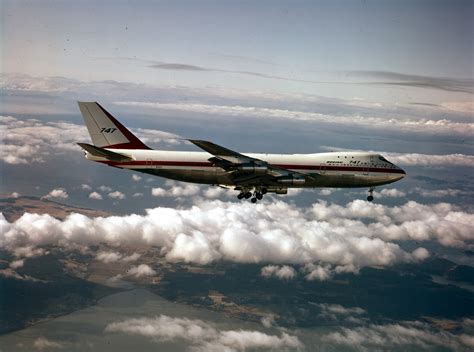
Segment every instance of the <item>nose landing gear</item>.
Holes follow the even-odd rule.
[[[367,201],[372,202],[374,198],[373,196],[374,188],[372,187],[370,188],[369,189],[369,196],[367,197]]]

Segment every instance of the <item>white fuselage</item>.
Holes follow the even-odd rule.
[[[405,172],[376,153],[358,152],[333,152],[329,153],[301,154],[267,154],[245,153],[246,156],[262,160],[275,166],[291,170],[309,176],[306,182],[301,185],[291,185],[287,187],[371,187],[391,183],[401,179],[405,176]],[[224,169],[212,165],[208,160],[214,156],[206,152],[171,151],[126,149],[117,149],[107,148],[107,150],[129,156],[133,160],[122,162],[116,162],[92,155],[86,151],[86,157],[91,160],[107,164],[111,166],[138,171],[180,181],[207,184],[234,185],[232,179]]]

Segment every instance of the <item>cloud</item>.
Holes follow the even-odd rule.
[[[457,335],[441,330],[433,330],[428,324],[416,321],[412,322],[402,322],[394,324],[384,324],[386,325],[373,324],[352,328],[339,328],[339,331],[330,333],[323,337],[324,340],[332,344],[356,347],[362,349],[403,349],[409,346],[428,350],[437,347],[441,347],[452,350],[468,350],[468,347],[473,347],[472,342],[465,334]]]
[[[309,263],[304,266],[303,271],[307,273],[308,274],[304,277],[309,281],[324,281],[329,279],[334,275],[335,271],[334,271],[332,266],[330,265],[318,265],[311,263]]]
[[[320,221],[326,221],[334,226],[345,224],[351,227],[352,232],[371,237],[377,237],[384,240],[407,240],[424,241],[437,240],[442,246],[459,247],[467,245],[474,240],[474,234],[469,230],[469,226],[474,220],[474,214],[463,212],[455,206],[447,203],[441,203],[426,205],[410,201],[401,206],[389,207],[384,205],[369,203],[363,204],[361,200],[356,200],[349,203],[344,207],[334,204],[328,205],[323,202],[313,203],[313,212],[316,219]],[[363,219],[375,222],[360,226]]]
[[[201,189],[198,185],[190,184],[177,184],[172,181],[167,181],[165,185],[172,186],[168,189],[160,188],[151,188],[151,194],[156,197],[188,197],[193,196],[199,194]]]
[[[82,184],[81,187],[81,189],[87,191],[91,191],[92,189],[92,187],[87,184]]]
[[[318,318],[326,321],[335,322],[343,322],[352,324],[357,323],[364,323],[367,319],[367,312],[363,309],[359,307],[345,307],[341,305],[335,304],[329,304],[323,303],[319,304],[313,303],[309,303],[320,308],[321,312],[319,313]]]
[[[173,70],[197,71],[213,71],[208,69],[194,65],[183,64],[177,63],[165,63],[161,64],[155,64],[151,65],[151,67],[160,69]]]
[[[206,351],[243,351],[256,349],[275,350],[285,351],[286,350],[297,350],[302,349],[303,345],[297,337],[282,332],[280,336],[267,334],[259,331],[241,330],[221,330],[213,324],[201,320],[184,318],[176,318],[163,315],[152,318],[142,318],[128,319],[123,321],[110,323],[105,327],[105,332],[112,333],[114,332],[142,336],[158,341],[170,341],[183,340],[192,347],[193,350]]]
[[[333,125],[342,125],[359,126],[374,129],[394,130],[398,132],[411,132],[435,134],[456,134],[468,136],[472,135],[474,128],[474,124],[469,122],[462,122],[445,119],[435,120],[423,118],[415,118],[411,119],[407,117],[391,118],[360,115],[331,115],[310,111],[305,111],[294,109],[285,109],[273,107],[246,106],[240,105],[222,105],[199,103],[175,102],[153,102],[131,101],[122,100],[114,102],[116,105],[136,107],[210,114],[238,117],[237,116],[259,118],[267,120],[277,119],[301,121],[316,123],[325,123]]]
[[[115,262],[119,261],[122,257],[121,253],[113,252],[101,251],[96,254],[96,259],[106,264]]]
[[[133,180],[135,181],[139,181],[143,178],[142,177],[135,174],[133,174],[132,177]]]
[[[219,187],[213,187],[211,186],[204,190],[203,195],[204,197],[212,199],[217,198],[221,199],[224,197],[234,196],[232,195],[234,194],[227,189],[226,189]]]
[[[469,195],[473,193],[457,189],[439,189],[431,190],[417,187],[410,191],[410,193],[416,194],[429,198],[455,197],[461,195]]]
[[[134,197],[143,197],[143,193],[139,192],[135,193],[131,196]]]
[[[1,137],[0,150],[0,159],[9,164],[25,164],[31,162],[43,162],[45,157],[50,154],[49,150],[52,149],[57,153],[63,153],[66,151],[79,150],[75,143],[88,137],[85,127],[70,123],[58,121],[44,122],[34,119],[20,120],[10,116],[0,116],[0,133]]]
[[[21,259],[19,260],[15,260],[10,263],[9,267],[13,269],[17,269],[23,267],[25,261],[23,260],[25,259]]]
[[[139,264],[141,265],[131,267],[127,272],[127,274],[133,276],[138,277],[149,276],[153,276],[157,274],[156,271],[152,269],[149,265],[145,264]]]
[[[89,198],[92,199],[98,200],[102,200],[103,198],[101,194],[97,192],[93,192],[89,194]]]
[[[103,192],[111,192],[112,190],[112,188],[108,186],[102,185],[98,187],[99,190]]]
[[[108,195],[110,198],[123,200],[124,199],[126,198],[125,194],[121,193],[123,192],[117,191],[115,191],[108,194]]]
[[[405,154],[397,153],[383,153],[388,159],[396,164],[405,165],[430,166],[459,166],[474,167],[474,155],[457,154],[435,155],[412,153]]]
[[[67,122],[57,121],[46,122],[35,119],[19,119],[9,116],[0,116],[0,160],[8,164],[14,165],[32,163],[41,163],[45,161],[45,158],[52,154],[59,155],[72,151],[79,152],[80,148],[75,144],[78,142],[91,140],[85,126]],[[167,145],[176,145],[184,142],[180,137],[170,133],[154,130],[137,129],[133,131],[146,143],[150,142],[155,145],[159,143],[164,143]],[[89,185],[84,184],[80,186],[84,190],[91,190]]]
[[[447,109],[459,112],[463,112],[467,113],[472,114],[474,113],[474,102],[472,101],[469,101],[465,102],[445,102],[440,105]]]
[[[261,274],[262,276],[267,278],[274,277],[285,280],[289,280],[293,279],[296,275],[296,271],[291,267],[286,265],[282,266],[269,265],[264,267],[261,270]]]
[[[133,130],[139,138],[141,140],[146,144],[155,145],[162,143],[168,146],[173,146],[188,143],[184,138],[178,135],[171,133],[163,131],[151,129],[146,129],[138,128]]]
[[[334,191],[333,189],[321,189],[323,190],[319,190],[319,195],[327,196],[331,195]]]
[[[122,262],[132,262],[137,260],[141,255],[138,253],[134,253],[130,255],[127,256],[118,252],[106,251],[100,251],[96,253],[96,259],[106,264],[113,263],[121,261]],[[148,269],[146,268],[142,268],[140,269],[143,273],[144,272]],[[132,275],[137,273],[139,271],[138,269],[134,271],[133,270]]]
[[[385,188],[378,192],[374,192],[374,196],[377,197],[390,197],[395,198],[406,197],[406,193],[397,189],[391,188],[389,189]]]
[[[293,78],[281,76],[267,74],[259,72],[251,71],[235,70],[231,70],[216,68],[208,68],[200,66],[187,64],[177,63],[164,63],[161,62],[150,65],[150,67],[157,69],[173,70],[180,71],[192,71],[209,72],[213,72],[233,74],[250,76],[267,79],[288,81],[291,82],[296,82],[314,84],[351,84],[351,82],[338,82],[318,81],[302,79]]]
[[[10,195],[11,198],[19,198],[20,196],[21,195],[17,192],[12,192]]]
[[[39,350],[45,350],[61,348],[64,346],[62,344],[56,341],[51,340],[44,337],[39,337],[33,342],[33,347]]]
[[[207,198],[212,199],[232,198],[236,195],[231,191],[229,189],[225,189],[221,187],[211,186],[208,187],[200,185],[190,184],[177,183],[169,180],[164,183],[167,188],[159,187],[151,189],[151,194],[156,197],[169,197],[174,198],[187,197],[198,196]]]
[[[388,266],[402,262],[415,262],[425,258],[428,254],[426,250],[405,251],[392,241],[414,240],[419,242],[436,240],[443,245],[469,249],[474,238],[471,228],[474,216],[446,203],[424,205],[412,201],[400,206],[393,207],[356,200],[342,206],[319,201],[309,208],[300,208],[295,205],[281,201],[263,202],[258,204],[226,202],[199,198],[191,207],[172,208],[160,207],[146,210],[146,214],[90,218],[80,214],[72,214],[61,221],[47,214],[36,214],[26,213],[12,224],[0,215],[0,247],[11,252],[27,247],[29,252],[53,245],[66,251],[76,251],[77,247],[103,244],[115,246],[155,246],[161,249],[162,258],[170,262],[187,262],[199,264],[206,264],[222,260],[239,263],[263,263],[267,265],[302,265],[306,278],[323,280],[342,272],[356,272],[363,266]]]
[[[50,199],[48,198],[54,198],[67,199],[69,196],[65,189],[59,188],[58,189],[54,189],[51,191],[46,195],[42,198]]]
[[[35,257],[42,256],[49,253],[49,251],[47,251],[42,248],[34,248],[36,247],[29,245],[25,245],[27,246],[19,246],[15,248],[11,249],[15,257],[20,258],[31,258]]]
[[[383,81],[369,82],[361,82],[358,84],[377,85],[383,85],[402,86],[424,88],[454,92],[458,92],[474,94],[474,80],[469,78],[465,79],[438,77],[426,76],[400,73],[387,71],[348,71],[347,74],[357,77],[367,77],[381,80]]]
[[[19,280],[23,281],[38,282],[46,283],[47,281],[37,279],[28,275],[21,275],[11,268],[6,268],[8,269],[0,269],[0,277],[2,277]]]

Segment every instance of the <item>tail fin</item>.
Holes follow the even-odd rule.
[[[79,107],[94,145],[98,147],[121,149],[150,149],[118,121],[97,102],[78,102]]]

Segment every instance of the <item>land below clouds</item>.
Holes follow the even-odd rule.
[[[262,264],[248,264],[219,262],[209,265],[192,265],[184,263],[170,263],[164,260],[158,247],[141,248],[128,246],[119,248],[127,260],[117,260],[96,254],[110,252],[117,249],[104,244],[99,244],[86,251],[67,251],[54,246],[45,247],[43,255],[27,258],[14,269],[11,264],[17,259],[9,252],[0,251],[1,310],[0,319],[1,333],[22,329],[34,323],[65,314],[95,303],[104,296],[134,288],[144,288],[169,300],[216,311],[242,320],[258,322],[270,318],[273,323],[283,327],[348,326],[361,321],[379,323],[393,321],[422,320],[441,328],[456,331],[456,322],[474,315],[474,294],[469,290],[453,284],[460,283],[472,288],[474,270],[471,266],[459,265],[443,258],[432,258],[420,263],[404,264],[383,268],[365,267],[357,274],[347,273],[339,274],[325,281],[308,281],[302,274],[286,279],[262,276]],[[70,212],[82,212],[90,216],[102,216],[106,213],[68,206],[55,202],[28,197],[1,201],[1,211],[11,219],[17,219],[22,212],[38,209],[61,219]],[[354,309],[355,315],[340,316],[327,314],[327,306]],[[446,280],[445,285],[433,281],[433,276]],[[146,265],[150,270],[137,270],[141,265]]]

